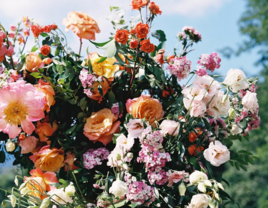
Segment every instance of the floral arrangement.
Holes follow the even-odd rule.
[[[224,80],[220,81],[220,75],[212,75],[221,65],[221,59],[217,53],[201,54],[198,62],[194,63],[187,58],[192,46],[202,40],[201,34],[192,27],[185,27],[177,34],[177,41],[183,46],[180,52],[175,48],[172,54],[168,54],[163,48],[167,38],[163,30],[152,31],[152,23],[162,12],[157,4],[148,0],[132,0],[132,9],[140,12],[139,20],[132,20],[128,26],[121,15],[117,21],[112,21],[115,31],[107,42],[101,43],[94,42],[96,34],[100,32],[97,22],[84,12],[70,12],[63,22],[67,31],[72,30],[79,38],[81,43],[79,53],[73,52],[68,46],[64,35],[55,24],[42,26],[26,16],[18,26],[11,26],[9,32],[0,24],[0,138],[2,142],[0,160],[4,163],[6,154],[12,154],[15,158],[14,165],[19,165],[27,170],[29,174],[15,178],[15,185],[8,195],[8,199],[2,202],[3,207],[9,201],[13,207],[75,207],[79,208],[92,207],[176,207],[187,208],[223,207],[234,201],[223,189],[227,181],[223,179],[224,164],[228,162],[238,169],[246,169],[246,165],[253,162],[255,158],[250,152],[243,150],[236,152],[231,149],[234,140],[249,139],[249,132],[259,127],[258,104],[256,96],[256,79],[246,77],[243,71],[230,68]],[[91,52],[84,58],[80,55],[83,40],[89,41],[98,48],[103,49],[104,53]],[[30,52],[25,53],[24,48],[31,33],[36,43]],[[111,11],[120,14],[118,7],[111,7]],[[178,82],[184,79],[189,79],[184,86]],[[152,44],[152,38],[159,44]]]

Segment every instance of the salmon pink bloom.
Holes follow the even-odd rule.
[[[0,97],[0,130],[8,134],[10,138],[14,138],[20,134],[21,129],[28,134],[32,134],[35,129],[35,125],[31,122],[40,120],[45,117],[43,110],[46,104],[45,95],[43,92],[37,90],[34,86],[30,84],[26,84],[24,80],[20,80],[12,83],[11,82],[7,88],[2,88],[0,91],[1,96]]]

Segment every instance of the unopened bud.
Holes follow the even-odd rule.
[[[6,143],[6,151],[9,152],[13,152],[14,151],[16,146],[14,142],[10,140],[9,139]]]
[[[181,196],[185,196],[186,188],[185,184],[183,183],[185,182],[181,182],[181,183],[178,188],[179,190],[180,197]]]
[[[228,111],[229,119],[235,119],[236,115],[236,113],[234,109],[232,108],[231,107]]]
[[[121,160],[121,155],[119,154],[117,154],[116,158],[117,160]]]
[[[50,198],[47,198],[43,199],[42,204],[41,202],[40,208],[47,208],[50,204]]]
[[[129,158],[133,158],[133,153],[129,152],[128,154],[127,152],[127,157]]]

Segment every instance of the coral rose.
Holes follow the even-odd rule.
[[[136,49],[137,48],[139,44],[138,40],[134,39],[132,39],[129,44],[131,45],[129,47],[132,49]]]
[[[158,120],[162,118],[164,114],[164,112],[162,108],[162,106],[159,100],[153,98],[152,99],[150,95],[142,95],[138,98],[136,98],[132,100],[129,99],[126,104],[127,112],[131,114],[134,118],[138,118],[142,119],[145,118],[150,124],[151,125],[153,124],[155,120]]]
[[[66,33],[70,29],[79,37],[84,39],[95,40],[95,33],[100,33],[100,30],[98,26],[97,22],[88,15],[83,12],[69,12],[68,14],[68,18],[63,19],[63,25],[67,26],[66,27]]]
[[[64,151],[61,149],[54,148],[50,149],[48,144],[47,146],[42,147],[39,152],[35,152],[30,158],[34,163],[36,168],[39,168],[44,171],[57,172],[60,168],[64,166]]]
[[[97,53],[91,53],[88,58],[90,59],[92,65],[92,69],[95,74],[99,76],[103,76],[107,78],[108,78],[109,81],[113,81],[115,72],[116,72],[119,70],[119,66],[117,65],[113,65],[116,61],[116,59],[114,58],[108,58],[104,61],[100,63],[97,62],[101,59],[100,58]]]
[[[117,120],[117,116],[113,114],[111,110],[106,108],[97,112],[93,112],[91,116],[88,118],[86,123],[84,127],[84,135],[94,142],[98,141],[103,143],[105,145],[111,142],[113,137],[113,133],[118,132],[119,130],[120,121],[115,121]]]
[[[52,136],[53,133],[57,130],[58,126],[54,120],[52,127],[50,123],[45,122],[41,123],[39,120],[37,123],[37,128],[35,129],[35,133],[37,133],[39,137],[41,142],[45,142],[49,139],[46,137]]]
[[[137,10],[141,9],[140,8],[145,6],[149,4],[148,3],[151,1],[149,0],[132,0],[131,7],[132,5],[132,9]]]
[[[150,2],[149,5],[149,9],[151,13],[156,15],[159,14],[161,15],[162,13],[162,11],[160,11],[159,6],[154,3],[156,2]]]
[[[150,40],[146,39],[142,41],[141,41],[140,45],[141,43],[141,50],[148,53],[152,53],[155,49],[154,43],[153,45],[152,43],[151,45]]]
[[[75,154],[70,152],[71,151],[68,151],[64,161],[65,167],[65,171],[70,170],[74,170],[79,168],[74,165],[75,158]]]
[[[149,28],[148,24],[138,23],[135,28],[136,33],[138,38],[143,39],[141,38],[146,38],[149,32]]]
[[[42,66],[42,59],[35,53],[31,52],[26,58],[25,66],[28,71],[33,72],[37,72],[39,67]]]
[[[103,97],[107,92],[110,87],[109,88],[109,84],[108,81],[104,78],[101,79],[103,80],[99,82],[95,82],[90,86],[91,90],[91,93],[88,94],[89,97],[94,100],[98,100],[100,104],[100,101],[101,103]],[[103,95],[100,94],[99,91],[98,87],[101,86],[102,91]]]
[[[47,103],[46,104],[45,109],[48,113],[50,111],[50,107],[54,105],[55,103],[54,97],[55,93],[54,89],[53,88],[50,84],[51,83],[47,83],[40,79],[39,80],[38,85],[35,85],[36,88],[41,91],[45,94],[45,98]]]
[[[25,139],[19,142],[19,146],[21,147],[21,154],[25,154],[29,153],[35,149],[37,145],[38,139],[36,137],[32,136],[27,136]]]
[[[40,51],[42,55],[47,56],[49,55],[51,50],[50,46],[46,45],[43,45],[40,50]]]
[[[127,43],[129,35],[130,34],[128,30],[124,29],[125,30],[117,30],[115,36],[115,40],[123,45]]]

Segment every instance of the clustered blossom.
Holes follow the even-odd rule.
[[[0,62],[3,62],[5,60],[5,56],[7,56],[11,57],[14,53],[14,48],[11,42],[8,42],[8,45],[7,42],[4,40],[6,39],[6,35],[5,32],[4,32],[0,30]]]
[[[195,30],[195,28],[188,26],[186,26],[182,28],[182,30],[185,34],[189,36],[189,39],[195,42],[198,42],[202,40],[202,39],[201,35],[199,31]]]
[[[108,156],[110,152],[105,148],[99,148],[95,150],[94,149],[90,149],[86,152],[83,155],[83,163],[85,168],[89,170],[89,169],[93,169],[94,167],[98,165],[102,165],[102,161],[108,159]]]
[[[227,125],[222,118],[208,118],[210,124],[214,129],[215,134],[212,134],[210,130],[208,133],[208,136],[210,141],[214,141],[215,139],[215,135],[217,138],[221,137],[226,138],[228,137],[227,126]]]
[[[170,60],[168,68],[171,74],[175,75],[179,80],[180,81],[188,76],[189,73],[191,69],[191,61],[186,58],[186,56],[182,57],[179,57],[181,58],[175,57]]]
[[[4,69],[0,67],[0,89],[3,88],[8,87],[9,83],[12,83],[19,79],[22,76],[18,75],[17,71],[12,69],[10,70],[4,70]]]
[[[205,68],[203,68],[199,66],[198,65],[196,73],[199,77],[200,76],[208,75],[208,74]]]
[[[212,71],[210,72],[214,72],[214,70],[220,68],[220,65],[221,59],[217,53],[214,52],[210,54],[202,54],[200,58],[197,63],[200,64],[200,65],[205,67],[206,69]]]
[[[83,68],[80,72],[79,78],[81,82],[84,89],[84,93],[89,97],[93,96],[92,95],[92,91],[91,88],[93,84],[97,79],[94,75],[90,74],[88,70],[84,69]]]
[[[141,163],[145,163],[145,166],[148,172],[148,177],[150,184],[154,184],[155,183],[159,185],[162,185],[168,181],[168,177],[165,172],[162,168],[165,166],[166,162],[172,161],[169,153],[165,153],[164,150],[159,150],[163,147],[162,146],[163,139],[160,131],[156,131],[152,132],[150,127],[149,127],[144,130],[140,136],[140,140],[142,148],[137,159],[137,161]]]

